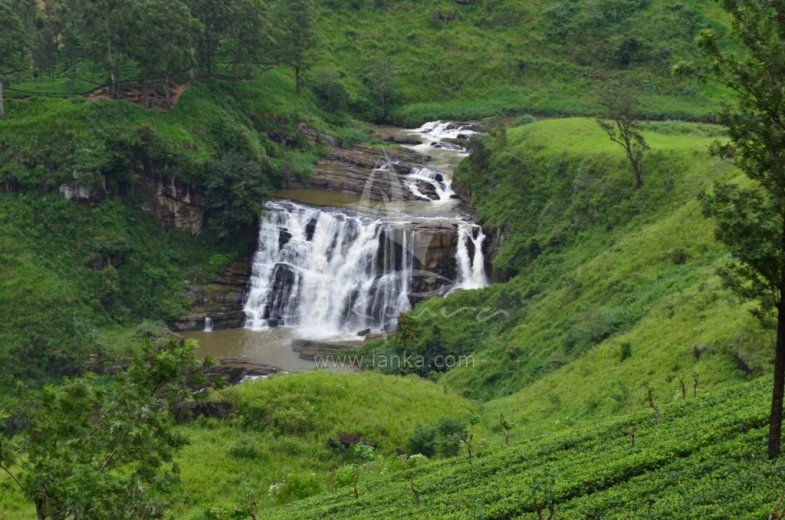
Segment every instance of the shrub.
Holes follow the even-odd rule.
[[[339,133],[338,137],[341,148],[348,149],[370,140],[370,134],[362,129],[354,128],[346,128]]]
[[[419,454],[432,459],[436,452],[436,430],[431,427],[427,427],[417,422],[413,434],[407,440],[407,449],[410,454],[414,455]]]
[[[228,452],[232,457],[247,459],[256,459],[261,458],[262,453],[255,441],[250,436],[240,436],[233,446],[229,448]]]
[[[682,249],[679,248],[672,251],[671,254],[671,260],[673,264],[678,265],[683,265],[687,263],[688,259],[686,252]]]
[[[515,121],[513,126],[518,127],[522,126],[536,122],[536,118],[533,115],[529,114],[525,114],[521,116]]]
[[[270,486],[269,492],[272,497],[277,503],[281,504],[296,500],[303,499],[316,494],[322,491],[323,485],[320,478],[314,473],[299,472],[287,475],[285,479],[281,482]]]
[[[444,417],[432,426],[428,427],[418,423],[413,433],[407,440],[408,452],[413,455],[418,454],[431,458],[438,456],[447,458],[458,455],[460,448],[460,444],[467,434],[467,428],[463,420]]]
[[[350,97],[340,80],[340,76],[337,72],[323,68],[319,68],[314,71],[311,88],[321,105],[327,110],[333,112],[340,112],[345,110],[350,100]]]
[[[460,444],[467,435],[467,428],[464,422],[459,419],[442,418],[436,425],[437,437],[437,453],[444,457],[452,457],[458,455],[460,448]]]
[[[622,362],[626,360],[627,358],[631,357],[632,353],[631,344],[626,342],[620,345],[620,361]]]
[[[206,195],[207,203],[207,224],[220,238],[227,238],[239,234],[255,225],[262,211],[262,201],[270,194],[272,183],[267,171],[260,164],[248,160],[235,152],[226,155],[214,165],[211,172],[211,179],[207,185]]]

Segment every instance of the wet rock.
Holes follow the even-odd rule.
[[[314,238],[313,237],[317,223],[317,219],[311,219],[307,224],[305,229],[306,235],[306,241],[310,241]]]
[[[246,289],[251,272],[250,254],[231,263],[223,274],[204,285],[192,286],[186,290],[185,295],[191,306],[190,312],[174,321],[170,326],[175,331],[203,330],[205,318],[209,316],[213,321],[214,330],[243,327],[245,320],[245,314],[243,310]]]
[[[197,235],[202,231],[204,211],[201,194],[192,186],[174,177],[150,176],[150,171],[144,171],[144,165],[139,165],[136,169],[141,169],[147,179],[144,188],[149,194],[148,200],[139,207],[142,211],[154,215],[165,229],[175,228],[189,230],[192,235]]]
[[[423,141],[413,136],[397,135],[393,134],[379,133],[374,135],[379,139],[392,143],[401,145],[405,145],[414,146],[421,145]]]
[[[272,328],[276,328],[279,327],[280,323],[280,320],[276,319],[268,319],[267,322],[268,327]]]
[[[363,337],[368,335],[371,333],[371,329],[369,328],[361,330],[356,334],[359,336],[363,336]]]
[[[333,148],[315,167],[313,176],[306,186],[296,179],[286,179],[286,188],[315,188],[330,192],[350,194],[372,201],[409,201],[419,199],[405,187],[406,177],[414,167],[420,168],[429,158],[411,150],[395,146],[381,149],[362,144],[350,149]],[[376,170],[377,166],[384,165],[388,158],[392,162],[391,167],[385,170]]]
[[[215,365],[205,370],[204,374],[211,382],[222,377],[227,384],[234,385],[240,383],[246,378],[251,377],[266,377],[278,373],[281,369],[276,367],[234,358],[222,359]]]
[[[281,249],[291,240],[292,236],[292,234],[285,230],[281,230],[280,232],[279,239],[279,249]]]

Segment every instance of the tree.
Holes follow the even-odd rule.
[[[110,76],[112,96],[119,99],[121,76],[124,66],[132,57],[140,55],[139,49],[145,46],[145,38],[139,38],[150,30],[150,24],[146,17],[147,12],[142,0],[85,0],[81,8],[82,26],[79,31],[86,56],[97,64],[103,63]]]
[[[196,46],[198,62],[202,68],[206,69],[208,75],[213,75],[215,71],[215,62],[221,41],[232,21],[232,3],[224,0],[185,0],[193,17],[200,21],[203,27],[203,31]]]
[[[172,340],[158,349],[147,343],[127,371],[118,373],[113,384],[107,385],[90,376],[70,380],[59,386],[48,386],[39,392],[22,392],[8,410],[23,428],[10,440],[0,434],[0,471],[5,472],[35,506],[38,520],[76,518],[86,520],[110,518],[117,519],[160,518],[165,505],[158,498],[161,490],[176,480],[178,471],[172,456],[186,441],[173,430],[173,412],[180,401],[192,395],[195,387],[205,384],[193,354],[196,345],[193,341],[180,342]]]
[[[375,59],[368,63],[365,71],[364,78],[375,97],[382,114],[381,121],[387,120],[395,95],[399,80],[398,73],[398,68],[394,62],[386,57],[380,57]]]
[[[134,58],[148,75],[155,71],[163,72],[167,107],[171,107],[169,79],[172,72],[191,67],[194,59],[191,51],[198,39],[202,29],[200,24],[196,19],[192,18],[186,5],[176,0],[146,0],[145,5],[149,27],[142,44],[134,49]]]
[[[3,91],[4,77],[24,68],[24,56],[27,50],[26,39],[26,35],[21,21],[14,11],[5,3],[0,2],[0,120],[5,119],[4,95]]]
[[[255,226],[262,212],[264,199],[269,196],[271,184],[260,164],[248,160],[236,153],[229,153],[217,162],[211,175],[211,181],[207,184],[206,197],[208,202],[207,213],[208,226],[221,238],[227,238]]]
[[[631,166],[636,180],[636,186],[639,190],[644,184],[644,153],[650,149],[643,136],[640,132],[640,126],[635,117],[635,112],[638,102],[629,87],[620,85],[609,85],[602,93],[600,97],[600,104],[606,111],[605,117],[596,117],[596,122],[607,134],[611,140],[622,147]]]
[[[232,69],[232,78],[236,79],[238,65],[259,63],[264,51],[272,41],[269,34],[269,26],[266,16],[266,6],[263,0],[233,0],[231,12],[231,22],[227,28],[226,43],[230,50]]]
[[[703,65],[680,64],[676,70],[683,73],[696,72],[703,80],[714,80],[728,87],[736,96],[736,103],[722,105],[718,121],[729,129],[730,142],[713,146],[713,152],[734,162],[754,183],[750,188],[727,184],[716,185],[712,193],[703,197],[704,213],[715,220],[717,237],[728,246],[734,260],[722,273],[726,281],[741,297],[759,303],[755,313],[764,323],[776,328],[774,372],[768,444],[768,458],[777,458],[781,451],[783,411],[783,394],[785,390],[785,219],[785,81],[785,4],[780,0],[764,4],[755,0],[722,0],[723,7],[731,14],[733,35],[742,44],[743,54],[734,54],[720,49],[716,33],[704,29],[699,38],[699,46],[708,59]]]
[[[311,54],[317,42],[315,14],[315,10],[312,0],[289,0],[278,3],[274,12],[274,26],[277,32],[278,51],[281,61],[294,69],[295,75],[296,92],[300,95],[302,87],[302,75],[311,66]]]

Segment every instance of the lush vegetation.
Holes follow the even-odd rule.
[[[706,398],[690,399],[662,407],[662,424],[658,427],[652,412],[642,412],[625,418],[504,447],[501,432],[475,437],[472,463],[460,457],[378,477],[364,477],[359,481],[357,499],[350,487],[301,501],[289,507],[265,511],[260,518],[482,518],[486,519],[537,518],[536,508],[554,504],[557,518],[766,518],[774,509],[782,489],[783,463],[767,461],[765,450],[769,381],[764,380]],[[629,431],[635,426],[634,447]],[[418,500],[412,488],[419,492]]]
[[[172,340],[155,346],[149,341],[126,370],[120,372],[111,384],[105,384],[90,375],[32,392],[17,387],[15,399],[8,406],[9,418],[6,428],[19,431],[12,437],[0,436],[0,470],[7,479],[2,483],[6,497],[9,488],[33,505],[38,520],[71,518],[102,519],[132,519],[160,517],[166,505],[163,498],[176,482],[178,469],[172,458],[187,441],[172,428],[172,418],[180,403],[192,398],[194,389],[204,385],[205,379],[194,356],[195,343]]]
[[[152,218],[121,202],[107,201],[94,209],[51,196],[0,194],[0,319],[4,324],[0,331],[0,360],[4,368],[0,376],[0,387],[8,388],[14,380],[36,380],[71,372],[91,354],[98,354],[95,363],[111,362],[112,355],[127,354],[149,337],[160,336],[166,327],[161,321],[174,318],[185,311],[183,292],[186,283],[215,277],[234,253],[234,248],[223,246],[206,236],[195,240],[185,231],[166,231],[156,227]]]
[[[717,60],[707,72],[744,80],[761,77],[767,61],[723,62],[730,18],[711,3],[632,0],[418,2],[413,0],[127,1],[0,0],[0,89],[0,171],[0,269],[0,403],[10,403],[0,431],[0,517],[119,517],[252,518],[532,517],[556,511],[557,518],[628,518],[632,516],[697,518],[762,517],[771,512],[781,492],[785,467],[765,458],[769,350],[771,313],[757,321],[738,295],[781,307],[781,292],[754,291],[768,275],[779,282],[781,221],[766,219],[782,195],[764,196],[742,172],[777,187],[781,151],[780,84],[755,83],[751,93],[769,102],[724,112],[723,127],[663,119],[711,121],[725,90],[687,74],[671,77],[675,61],[699,59],[693,39],[704,28],[703,49]],[[12,381],[53,382],[57,377],[137,355],[144,340],[166,334],[164,322],[185,312],[184,287],[210,280],[250,247],[263,200],[287,178],[305,180],[329,141],[348,148],[370,139],[369,126],[356,120],[414,125],[437,118],[488,118],[489,138],[472,141],[472,155],[460,167],[455,181],[492,237],[494,286],[428,301],[401,318],[399,334],[366,350],[424,355],[426,366],[380,373],[282,375],[217,391],[191,392],[192,361],[159,346],[116,377],[79,379],[11,395]],[[176,181],[193,195],[201,229],[166,225],[153,209],[162,185]],[[232,415],[172,425],[171,380],[184,398],[229,404]],[[466,365],[445,371],[434,360],[444,355],[469,356]],[[708,151],[742,144],[735,165]],[[717,268],[743,282],[729,289]],[[763,50],[782,47],[772,29]],[[624,85],[630,98],[616,96],[607,84]],[[610,124],[584,118],[602,112]],[[730,254],[743,263],[727,271]],[[746,14],[764,9],[750,1]]]
[[[736,179],[740,173],[722,160],[708,156],[708,146],[723,133],[718,127],[669,122],[646,124],[643,133],[652,149],[647,155],[647,182],[638,190],[623,151],[590,119],[545,120],[515,128],[484,141],[458,171],[458,180],[477,204],[481,222],[503,239],[493,266],[500,283],[483,290],[461,292],[417,306],[394,341],[375,347],[400,351],[474,356],[474,363],[448,372],[439,379],[469,396],[486,400],[515,394],[490,404],[496,415],[503,410],[520,423],[537,425],[531,432],[567,426],[577,421],[640,409],[649,386],[667,400],[680,394],[681,379],[689,386],[696,371],[706,392],[765,373],[769,337],[729,290],[725,289],[715,271],[726,263],[726,251],[715,241],[712,224],[704,218],[697,196],[716,181]],[[576,396],[572,390],[577,380],[587,390]]]
[[[442,417],[467,426],[476,409],[472,404],[432,383],[415,378],[393,378],[371,373],[357,374],[313,373],[282,375],[213,393],[209,399],[232,402],[238,410],[233,419],[199,419],[172,432],[188,443],[175,459],[178,487],[174,481],[157,496],[174,507],[178,517],[193,517],[205,514],[209,518],[221,518],[221,511],[228,513],[247,506],[250,492],[260,510],[349,484],[357,467],[365,475],[382,474],[414,464],[397,458],[396,450],[406,446],[417,425],[430,426]],[[27,518],[33,504],[25,501],[6,476],[0,476],[0,506],[5,518]],[[326,444],[329,438],[348,433],[375,442],[375,447],[366,450]]]

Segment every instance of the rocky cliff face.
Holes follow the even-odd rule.
[[[172,177],[164,177],[158,176],[149,180],[145,186],[150,195],[149,200],[143,203],[140,208],[143,212],[154,214],[165,229],[176,228],[189,230],[193,236],[202,232],[204,211],[203,196],[190,185]]]
[[[455,256],[455,251],[458,241],[458,222],[441,220],[428,220],[414,223],[414,259],[412,285],[412,291],[415,300],[420,301],[439,294],[453,283],[457,275],[457,264]]]
[[[384,148],[376,148],[363,144],[351,149],[332,147],[328,155],[321,159],[315,168],[313,176],[307,185],[292,180],[287,183],[287,188],[309,188],[338,193],[350,194],[372,201],[404,201],[419,200],[408,190],[403,188],[403,176],[407,175],[415,168],[423,167],[428,157],[392,143]],[[393,168],[386,170],[375,169],[389,161]],[[424,183],[421,189],[427,196],[432,187]]]
[[[243,309],[246,287],[251,274],[251,267],[250,256],[246,256],[232,263],[223,275],[213,280],[209,284],[189,288],[185,295],[192,306],[191,313],[183,316],[171,324],[171,328],[176,331],[204,330],[205,325],[205,318],[209,317],[213,322],[214,329],[240,328],[244,325],[245,317]]]

